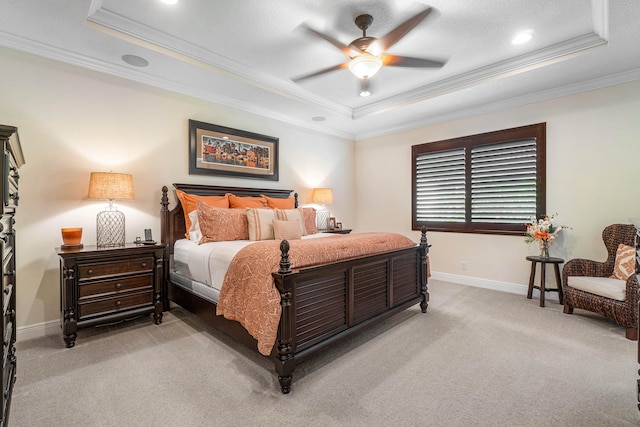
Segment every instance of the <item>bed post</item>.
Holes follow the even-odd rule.
[[[167,186],[162,186],[161,207],[161,243],[165,245],[163,261],[163,281],[162,285],[163,301],[163,311],[169,311],[168,281],[169,271],[169,248],[170,242],[166,241],[169,234],[169,211],[168,207],[169,203]]]
[[[282,310],[276,346],[275,367],[281,388],[282,393],[286,394],[291,391],[292,375],[295,368],[295,363],[293,337],[293,333],[295,326],[294,308],[292,306],[292,301],[293,291],[291,288],[291,284],[287,277],[292,271],[290,267],[289,254],[288,253],[290,246],[287,240],[283,240],[280,245],[281,255],[278,272],[273,274],[276,286],[280,293]]]
[[[428,287],[427,285],[428,281],[428,273],[429,275],[427,260],[430,245],[428,244],[426,234],[427,229],[426,226],[422,226],[421,228],[420,251],[420,279],[421,293],[422,301],[420,302],[420,306],[423,313],[426,313],[428,305],[429,298]]]

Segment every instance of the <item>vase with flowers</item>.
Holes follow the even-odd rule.
[[[540,251],[540,257],[549,258],[549,248],[561,230],[569,227],[563,226],[556,226],[553,224],[553,220],[557,215],[556,213],[550,217],[546,216],[538,220],[534,217],[531,217],[529,222],[525,223],[526,228],[525,238],[525,242],[529,243],[534,242],[538,243]]]

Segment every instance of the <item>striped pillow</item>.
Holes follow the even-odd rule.
[[[273,222],[274,216],[274,210],[266,208],[246,208],[246,214],[248,222],[249,236],[249,240],[255,241],[262,240],[273,240],[274,238]]]

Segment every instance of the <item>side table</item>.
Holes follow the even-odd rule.
[[[128,243],[121,247],[98,248],[94,246],[87,246],[77,249],[68,249],[56,248],[60,259],[61,313],[61,323],[64,340],[67,348],[74,347],[78,329],[95,326],[131,318],[144,314],[151,313],[156,324],[161,324],[163,314],[164,244],[142,245]]]
[[[351,233],[352,229],[329,229],[331,230],[326,230],[322,232],[328,233],[337,234],[347,234]]]
[[[527,299],[531,299],[533,289],[535,288],[540,290],[540,307],[545,307],[545,292],[553,291],[557,291],[559,296],[559,303],[563,305],[563,298],[562,281],[559,269],[559,264],[564,263],[564,259],[552,257],[528,256],[525,258],[532,263],[527,295]],[[545,289],[546,273],[546,264],[553,264],[555,273],[557,289]],[[541,263],[541,277],[540,286],[535,286],[534,283],[537,263]]]

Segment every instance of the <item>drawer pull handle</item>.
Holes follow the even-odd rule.
[[[93,275],[93,270],[92,269],[88,269],[87,272],[87,274],[91,275],[92,273]]]
[[[146,262],[142,262],[141,265],[144,269],[145,268],[147,267],[147,263]]]
[[[122,284],[121,283],[117,283],[116,285],[116,289],[120,289],[122,286]]]
[[[116,307],[120,307],[121,306],[121,302],[120,301],[116,301]]]

